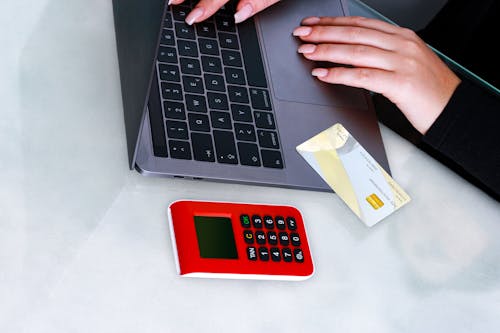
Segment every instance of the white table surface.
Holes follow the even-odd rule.
[[[395,332],[500,332],[500,204],[383,126],[382,131],[393,176],[412,197],[412,202],[373,228],[366,228],[335,194],[174,179],[148,178],[128,169],[111,1],[17,0],[0,3],[0,332]],[[316,268],[315,276],[304,282],[283,282],[181,278],[176,275],[167,222],[167,205],[180,198],[291,204],[301,209],[306,222]]]

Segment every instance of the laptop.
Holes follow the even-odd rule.
[[[235,25],[233,17],[236,2],[230,1],[209,20],[190,26],[183,21],[196,2],[188,0],[177,6],[167,6],[165,0],[113,0],[117,45],[130,167],[145,175],[188,178],[323,191],[332,191],[296,151],[296,146],[336,123],[341,122],[384,168],[389,169],[376,115],[368,92],[361,89],[322,83],[313,78],[310,73],[314,65],[296,52],[300,42],[291,34],[305,16],[344,16],[349,14],[345,0],[284,0],[243,23]]]

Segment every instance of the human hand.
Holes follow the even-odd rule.
[[[200,22],[210,17],[225,4],[229,2],[229,0],[200,0],[190,13],[186,18],[186,22],[190,25],[194,23]],[[268,7],[280,1],[281,0],[240,0],[236,8],[236,12],[234,16],[236,23],[239,23]],[[168,5],[177,5],[182,4],[186,0],[169,0]]]
[[[420,133],[425,134],[443,110],[460,82],[460,80],[434,52],[412,30],[396,26],[379,20],[360,17],[312,17],[302,20],[301,27],[294,29],[294,35],[306,43],[300,46],[298,52],[308,59],[315,61],[326,61],[339,64],[349,65],[348,67],[316,68],[312,71],[312,75],[325,82],[362,88],[382,94],[396,104],[410,122]]]

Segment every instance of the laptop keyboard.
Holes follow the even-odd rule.
[[[157,85],[153,84],[151,93],[158,96],[154,102],[151,97],[149,105],[154,154],[158,157],[279,169],[284,168],[279,137],[254,23],[250,20],[236,26],[233,21],[234,9],[227,5],[211,18],[193,26],[186,25],[185,19],[192,6],[180,5],[167,8],[157,59],[157,69],[155,75]]]

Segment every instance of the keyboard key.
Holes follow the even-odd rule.
[[[195,38],[195,31],[193,26],[189,26],[187,23],[183,22],[176,22],[175,25],[175,30],[177,38],[188,39],[194,40]]]
[[[228,93],[230,102],[241,103],[248,103],[249,99],[248,92],[246,87],[238,86],[230,86],[232,85],[228,86]]]
[[[226,91],[225,84],[223,76],[214,74],[205,74],[204,77],[206,89],[209,90],[215,91],[224,92]]]
[[[217,41],[212,39],[199,38],[198,40],[199,48],[200,53],[208,55],[219,55],[219,49]]]
[[[236,67],[241,67],[243,66],[241,56],[239,52],[238,51],[228,50],[223,50],[221,51],[223,63],[225,66]]]
[[[260,167],[262,165],[261,164],[258,147],[256,144],[240,142],[238,142],[238,148],[241,165]]]
[[[181,71],[183,74],[194,75],[201,75],[201,70],[200,63],[198,59],[189,58],[185,58],[181,57],[180,60],[180,65]]]
[[[292,262],[293,258],[292,255],[292,251],[288,248],[282,248],[283,261],[284,260],[286,262]]]
[[[210,125],[208,116],[204,114],[196,113],[189,113],[188,115],[189,123],[189,127],[191,131],[208,132],[210,132]]]
[[[219,40],[221,48],[231,49],[235,49],[235,50],[239,49],[239,45],[238,41],[237,36],[236,34],[228,33],[221,33],[223,32],[219,33]]]
[[[243,122],[253,122],[253,119],[250,107],[246,105],[235,104],[231,104],[231,108],[232,114],[234,121]]]
[[[264,224],[267,229],[274,229],[274,221],[272,217],[270,216],[264,216]]]
[[[201,58],[204,72],[207,72],[221,74],[222,72],[222,65],[220,59],[214,57],[208,56],[202,56]]]
[[[256,135],[254,127],[252,124],[236,123],[234,125],[236,137],[237,140],[242,141],[246,141],[255,142],[256,140]]]
[[[276,232],[272,231],[270,231],[267,233],[268,243],[271,245],[277,245],[278,243],[278,238]]]
[[[195,58],[198,57],[198,47],[195,41],[178,40],[178,45],[179,55],[182,56],[186,56]]]
[[[290,242],[290,240],[288,234],[285,232],[280,232],[278,235],[280,244],[283,246],[288,246]]]
[[[175,48],[163,46],[159,46],[158,61],[160,62],[176,64],[178,63],[178,61],[177,52]]]
[[[229,164],[238,164],[238,160],[234,138],[233,132],[226,131],[214,130],[213,133],[214,138],[217,157],[217,161],[220,163]]]
[[[269,261],[270,256],[269,254],[269,250],[265,247],[260,247],[259,250],[259,259],[262,261]]]
[[[178,121],[168,120],[166,122],[167,134],[169,138],[174,139],[179,139],[186,140],[189,138],[188,135],[188,130],[186,122],[182,121]]]
[[[180,77],[179,68],[177,65],[165,64],[160,64],[159,66],[160,78],[163,81],[167,81],[180,82]]]
[[[259,144],[260,146],[264,148],[268,148],[279,149],[279,145],[278,136],[276,132],[272,131],[262,130],[258,130],[257,133]]]
[[[214,111],[210,112],[211,121],[213,128],[224,129],[232,130],[232,125],[231,118],[230,114],[226,112],[225,112]]]
[[[289,230],[296,230],[297,228],[296,220],[292,217],[287,217],[286,219],[287,225]]]
[[[250,221],[250,219],[248,215],[246,214],[244,214],[240,216],[240,220],[242,227],[247,228],[249,228],[251,226]]]
[[[269,112],[261,112],[258,111],[254,112],[255,123],[257,128],[270,129],[274,129],[276,128],[273,114]]]
[[[162,32],[162,36],[160,44],[163,45],[171,46],[175,46],[175,38],[174,31],[170,29],[163,29]]]
[[[271,105],[270,98],[268,90],[264,89],[260,89],[252,88],[250,90],[250,94],[252,105],[255,109],[264,110],[272,110]]]
[[[258,215],[253,215],[252,218],[252,223],[254,228],[262,228],[263,224],[262,218]]]
[[[212,23],[204,21],[201,22],[196,24],[196,29],[199,37],[216,38],[216,32],[215,25]]]
[[[296,262],[301,263],[305,262],[304,261],[304,257],[303,252],[301,249],[294,249],[293,251],[294,257]]]
[[[275,219],[276,225],[279,230],[285,230],[286,228],[286,224],[285,220],[283,216],[276,216]]]
[[[221,110],[229,110],[227,96],[223,94],[218,93],[208,92],[207,95],[209,107],[212,109]]]
[[[191,9],[189,7],[185,6],[172,6],[172,8],[173,16],[176,21],[180,21],[184,22]]]
[[[254,247],[248,247],[247,250],[247,255],[248,259],[252,261],[256,261],[257,259],[257,255],[256,248]]]
[[[243,236],[245,243],[249,244],[253,244],[254,242],[254,236],[252,232],[253,231],[248,230],[244,230],[243,232]]]
[[[235,32],[236,30],[234,18],[234,16],[224,16],[220,15],[215,17],[216,24],[219,31],[230,32]]]
[[[164,109],[165,117],[171,119],[185,120],[186,116],[184,107],[183,103],[175,102],[171,101],[167,101],[165,102],[164,103]]]
[[[182,77],[183,83],[184,91],[188,93],[203,94],[204,92],[203,82],[201,78],[200,77],[190,76],[185,75]]]
[[[185,95],[186,101],[186,107],[188,111],[205,113],[207,112],[207,108],[206,101],[205,97],[201,95],[195,95],[187,94]]]
[[[162,90],[162,95],[164,99],[175,100],[183,100],[182,88],[180,84],[172,83],[163,83],[161,84]]]
[[[173,23],[172,14],[169,12],[167,12],[165,16],[164,23],[164,28],[168,28],[169,29],[173,28]]]
[[[192,160],[190,146],[189,142],[185,141],[169,140],[170,154],[172,158],[179,159]]]
[[[279,248],[273,247],[270,250],[271,256],[271,260],[274,262],[280,262],[281,260],[281,254]]]
[[[257,243],[261,245],[266,244],[266,237],[264,232],[262,231],[256,231],[255,234],[256,239]]]
[[[166,142],[166,137],[164,125],[164,121],[161,108],[161,103],[159,89],[158,85],[154,84],[151,89],[151,93],[149,97],[148,106],[149,115],[150,121],[153,150],[154,155],[160,157],[168,157],[168,150]],[[158,80],[156,72],[154,72],[154,81]]]
[[[235,68],[227,67],[224,69],[225,73],[226,81],[230,84],[245,85],[246,83],[243,70],[238,68]]]
[[[267,87],[267,83],[259,42],[255,25],[253,20],[246,20],[238,25],[238,30],[241,43],[241,51],[244,61],[248,84],[251,86],[266,88]]]
[[[298,233],[291,233],[290,236],[290,240],[291,238],[292,245],[296,246],[300,246],[301,244],[301,242],[300,237]]]
[[[282,157],[280,151],[268,150],[262,149],[261,151],[262,159],[264,167],[280,169],[284,169]]]
[[[191,133],[191,139],[193,150],[194,159],[198,161],[215,162],[215,153],[212,141],[212,138],[210,134],[196,133]]]

